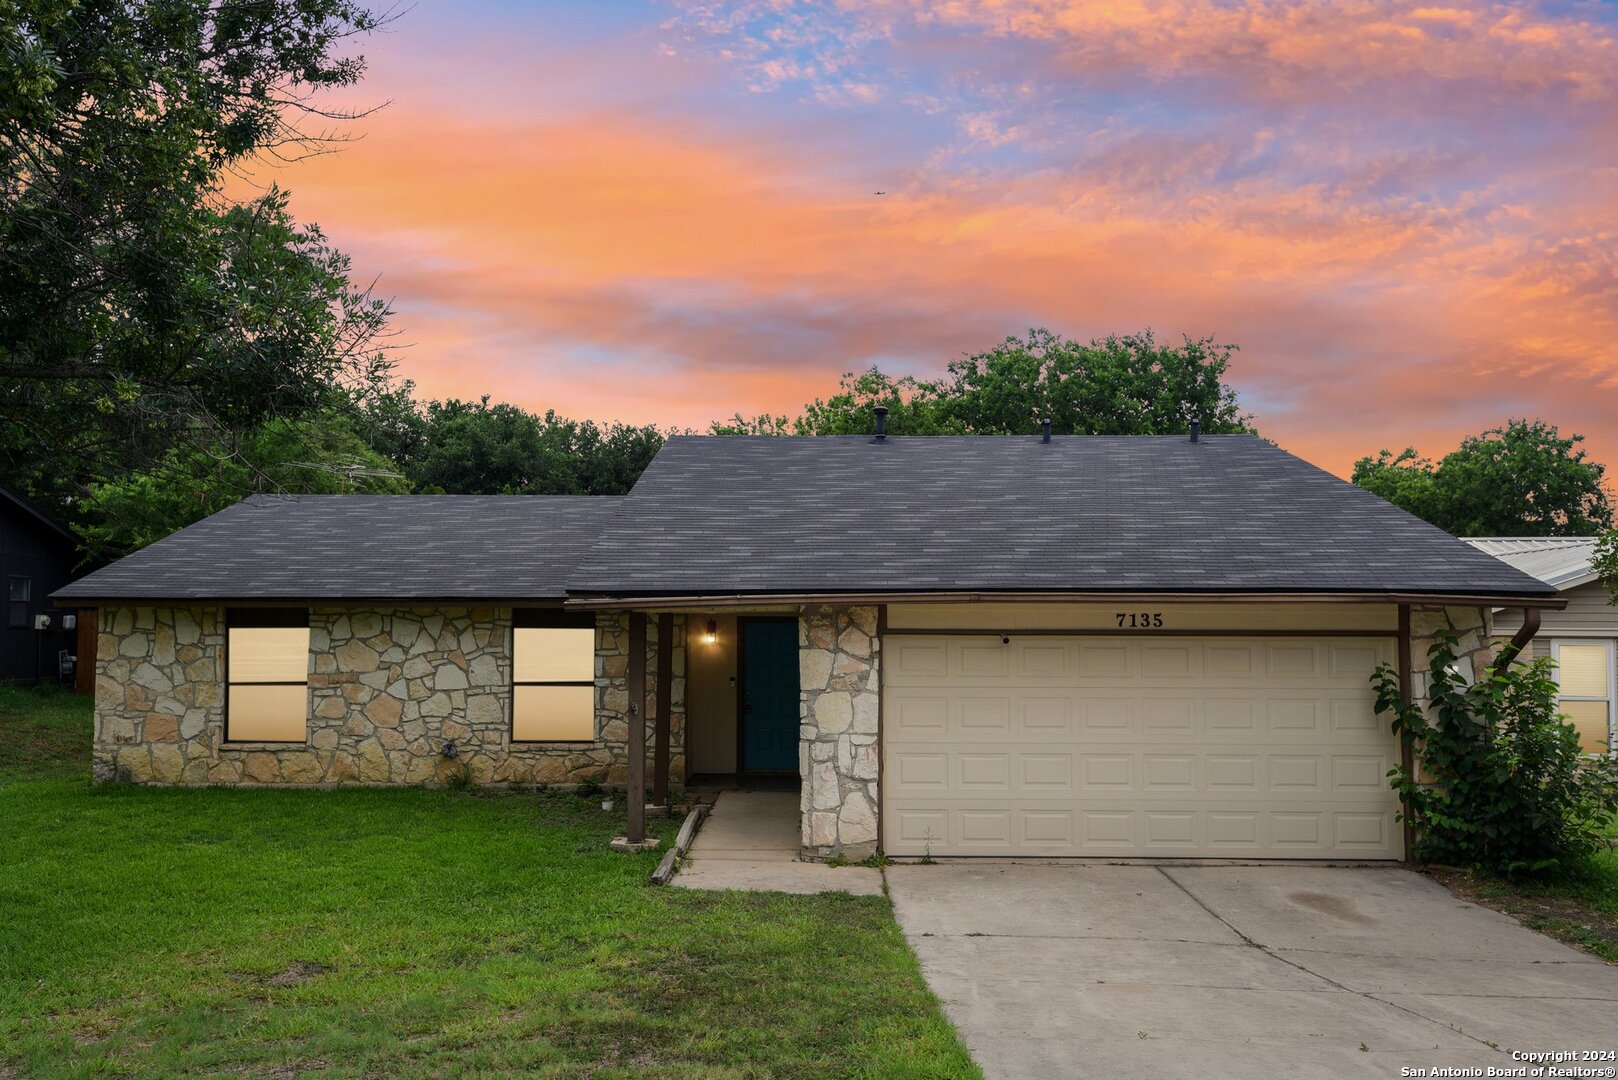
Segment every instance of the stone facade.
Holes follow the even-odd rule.
[[[316,607],[310,614],[309,729],[304,744],[226,742],[225,737],[224,611],[218,607],[105,609],[98,644],[94,775],[96,779],[175,784],[414,784],[443,782],[462,773],[477,785],[622,783],[626,776],[627,637],[622,617],[606,615],[598,619],[595,668],[597,737],[593,743],[513,744],[510,738],[512,619],[508,607]],[[678,787],[684,777],[684,622],[675,622],[670,783]],[[648,643],[648,691],[655,690],[655,624]],[[652,745],[653,709],[648,711],[648,748]],[[446,742],[455,742],[455,758],[443,755]]]
[[[1430,707],[1430,684],[1428,652],[1440,633],[1448,632],[1455,635],[1457,662],[1468,679],[1475,682],[1495,660],[1496,648],[1488,633],[1488,612],[1481,607],[1411,607],[1411,700],[1425,711]],[[1417,766],[1418,779],[1429,784],[1432,778]]]
[[[1440,633],[1449,632],[1457,638],[1457,661],[1462,667],[1462,673],[1474,682],[1482,676],[1495,659],[1498,644],[1491,639],[1488,626],[1488,611],[1480,607],[1411,607],[1411,668],[1413,677],[1412,700],[1419,703],[1427,702],[1430,682],[1428,652]]]
[[[628,615],[616,612],[597,615],[595,668],[596,738],[592,743],[512,744],[510,737],[512,611],[495,607],[319,607],[310,611],[309,740],[297,745],[225,742],[225,611],[217,606],[108,608],[101,613],[96,684],[94,779],[173,784],[331,785],[440,783],[463,771],[475,784],[568,786],[588,781],[621,786],[628,777]],[[877,850],[881,644],[875,606],[814,606],[801,609],[799,624],[801,823],[803,856],[861,858]],[[1412,610],[1413,693],[1418,702],[1426,700],[1426,651],[1441,630],[1456,633],[1471,678],[1483,674],[1500,644],[1489,639],[1487,610],[1475,607],[1417,607]],[[670,779],[677,788],[685,776],[686,619],[673,621]],[[656,697],[658,619],[648,618],[647,690]],[[658,705],[654,700],[646,718],[649,767]],[[456,743],[456,758],[442,756],[446,741]]]
[[[858,860],[876,852],[878,829],[880,654],[876,606],[817,606],[803,609],[799,622],[801,819],[803,855],[810,858],[827,858],[839,855]]]
[[[225,639],[221,608],[144,608],[103,609],[97,643],[93,777],[98,782],[119,779],[205,785],[216,765],[224,713],[223,658]]]

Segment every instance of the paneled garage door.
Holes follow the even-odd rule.
[[[1403,854],[1397,800],[1385,778],[1399,751],[1386,719],[1375,716],[1369,678],[1378,662],[1393,662],[1394,640],[1368,637],[1176,637],[1034,636],[892,634],[884,640],[882,806],[885,848],[888,854],[1393,859]]]

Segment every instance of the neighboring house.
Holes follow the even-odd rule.
[[[1557,662],[1562,708],[1580,732],[1581,744],[1589,752],[1608,752],[1618,749],[1618,608],[1611,604],[1612,594],[1592,567],[1597,537],[1546,538],[1479,538],[1467,542],[1554,587],[1566,602],[1564,609],[1544,611],[1536,640],[1524,651],[1527,656],[1549,656]],[[1494,614],[1494,633],[1509,637],[1521,629],[1522,613],[1508,609]]]
[[[1386,775],[1401,753],[1387,718],[1374,715],[1370,676],[1379,663],[1405,668],[1439,630],[1454,630],[1468,659],[1488,663],[1491,608],[1561,606],[1556,590],[1255,437],[672,438],[624,498],[332,496],[245,501],[71,585],[58,596],[100,608],[95,778],[189,784],[420,783],[465,770],[477,783],[626,785],[638,806],[648,756],[653,799],[697,773],[800,775],[804,854],[1177,856],[1399,859],[1405,843]]]
[[[0,485],[0,588],[4,589],[5,610],[0,622],[0,682],[26,682],[53,681],[71,677],[71,658],[77,654],[77,614],[72,606],[58,607],[51,602],[51,594],[71,580],[80,561],[78,540],[72,533],[14,491]]]

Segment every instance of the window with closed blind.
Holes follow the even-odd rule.
[[[226,666],[227,670],[226,740],[233,742],[263,742],[304,743],[308,736],[309,613],[307,609],[231,609],[227,614]]]
[[[1557,678],[1560,690],[1560,708],[1579,732],[1581,747],[1588,753],[1606,753],[1611,749],[1614,718],[1614,641],[1553,641],[1552,655],[1557,664]]]
[[[595,672],[595,633],[593,616],[545,610],[520,610],[514,613],[512,742],[590,742],[595,740],[594,680]]]
[[[8,580],[8,603],[7,626],[11,628],[25,628],[30,625],[31,579],[25,576],[11,576]]]

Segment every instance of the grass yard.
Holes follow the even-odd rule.
[[[88,779],[91,730],[90,703],[87,698],[54,689],[34,691],[0,684],[0,787],[24,779]]]
[[[1610,849],[1586,859],[1579,868],[1544,881],[1509,881],[1451,868],[1433,868],[1429,873],[1464,898],[1511,914],[1525,925],[1618,964],[1618,850]]]
[[[623,856],[605,849],[622,820],[577,797],[400,790],[277,791],[90,788],[88,777],[89,705],[82,697],[0,689],[0,1077],[229,1075],[398,1077],[519,1073],[541,1076],[816,1076],[949,1077],[978,1075],[926,987],[883,898],[689,893],[646,884],[657,855]]]

